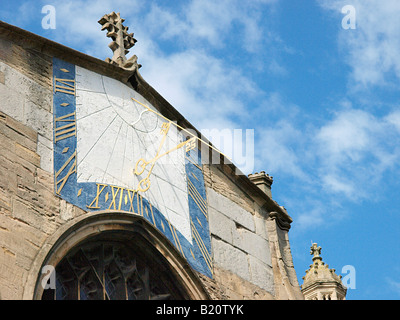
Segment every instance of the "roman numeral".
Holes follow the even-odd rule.
[[[70,157],[56,173],[55,176],[55,182],[56,194],[60,195],[60,193],[64,187],[70,176],[74,173],[76,173],[76,150]],[[71,164],[66,174],[61,178],[59,178],[60,174]]]
[[[55,119],[55,142],[74,136],[76,136],[76,116],[75,112],[59,117]],[[57,127],[58,124],[62,124],[61,125]]]
[[[111,186],[104,184],[97,183],[97,189],[96,194],[91,203],[85,207],[89,209],[101,209],[99,202],[100,195],[105,193],[105,197],[104,204],[108,203],[109,197],[109,191],[111,188],[111,201],[108,209],[121,210],[122,204],[129,205],[128,212],[136,213],[134,209],[134,196],[137,191],[123,188],[124,187]]]
[[[97,184],[97,192],[95,197],[89,206],[87,206],[87,208],[94,209],[100,209],[100,207],[98,205],[99,197],[101,193],[102,193],[104,189],[107,185],[103,184]]]
[[[55,93],[58,92],[64,93],[72,95],[75,95],[75,81],[73,78],[72,80],[68,79],[64,79],[55,77],[54,80],[55,81],[54,86],[54,91]]]
[[[122,203],[122,199],[124,188],[120,187],[117,187],[111,186],[112,196],[112,200],[110,205],[108,209],[112,209],[111,208],[113,205],[113,209],[116,210],[116,201],[118,193],[120,194],[118,204],[119,202],[118,209],[119,211],[121,208]]]

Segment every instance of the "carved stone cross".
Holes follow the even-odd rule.
[[[321,247],[318,246],[317,243],[313,243],[310,249],[311,249],[310,254],[314,256],[313,257],[312,260],[319,259],[321,259],[320,255],[321,253]]]
[[[107,57],[106,62],[120,66],[122,68],[133,71],[136,69],[141,67],[137,62],[137,56],[135,55],[128,59],[126,57],[127,52],[128,54],[130,48],[134,46],[137,41],[133,36],[133,33],[128,34],[128,27],[124,27],[122,23],[126,20],[120,17],[120,13],[113,12],[105,15],[97,22],[103,26],[101,30],[107,30],[107,37],[111,37],[113,41],[108,45],[113,52],[113,56],[111,59]]]

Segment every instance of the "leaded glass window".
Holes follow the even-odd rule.
[[[69,252],[56,267],[56,290],[48,289],[44,291],[42,299],[71,300],[152,300],[183,299],[182,295],[164,266],[147,251],[136,251],[131,247],[122,242],[98,241],[85,244]]]

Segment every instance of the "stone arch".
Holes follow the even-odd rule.
[[[27,278],[23,295],[23,299],[41,299],[43,292],[43,288],[41,284],[42,275],[41,272],[43,266],[48,265],[57,266],[60,261],[74,248],[84,243],[93,239],[110,239],[110,237],[119,241],[138,241],[145,251],[150,254],[166,268],[178,286],[182,297],[186,299],[200,300],[209,299],[209,295],[204,288],[200,279],[190,266],[186,260],[163,234],[141,216],[123,212],[98,211],[88,213],[68,222],[59,229],[51,236],[47,240],[39,252],[33,264],[30,272]]]

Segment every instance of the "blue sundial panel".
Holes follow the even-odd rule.
[[[80,120],[77,116],[77,104],[76,99],[79,94],[76,90],[76,85],[80,80],[76,73],[76,68],[73,64],[54,58],[53,63],[53,75],[54,97],[53,101],[54,113],[54,178],[56,195],[87,212],[101,210],[120,211],[142,216],[162,232],[184,257],[194,269],[211,278],[212,273],[211,247],[208,220],[208,208],[203,174],[201,166],[201,154],[197,148],[182,151],[185,161],[182,169],[186,183],[184,208],[187,208],[187,222],[190,238],[181,233],[185,231],[169,218],[169,215],[165,212],[134,185],[130,187],[122,184],[112,183],[102,180],[85,182],[79,181],[80,173],[79,162],[80,158],[78,139],[83,139],[84,136],[77,125]],[[131,127],[126,126],[119,130],[125,135]],[[90,92],[91,95],[105,95],[101,92]],[[163,166],[156,162],[154,166]],[[174,181],[168,181],[173,187]],[[110,160],[108,165],[115,165]],[[164,189],[159,188],[163,195]]]

